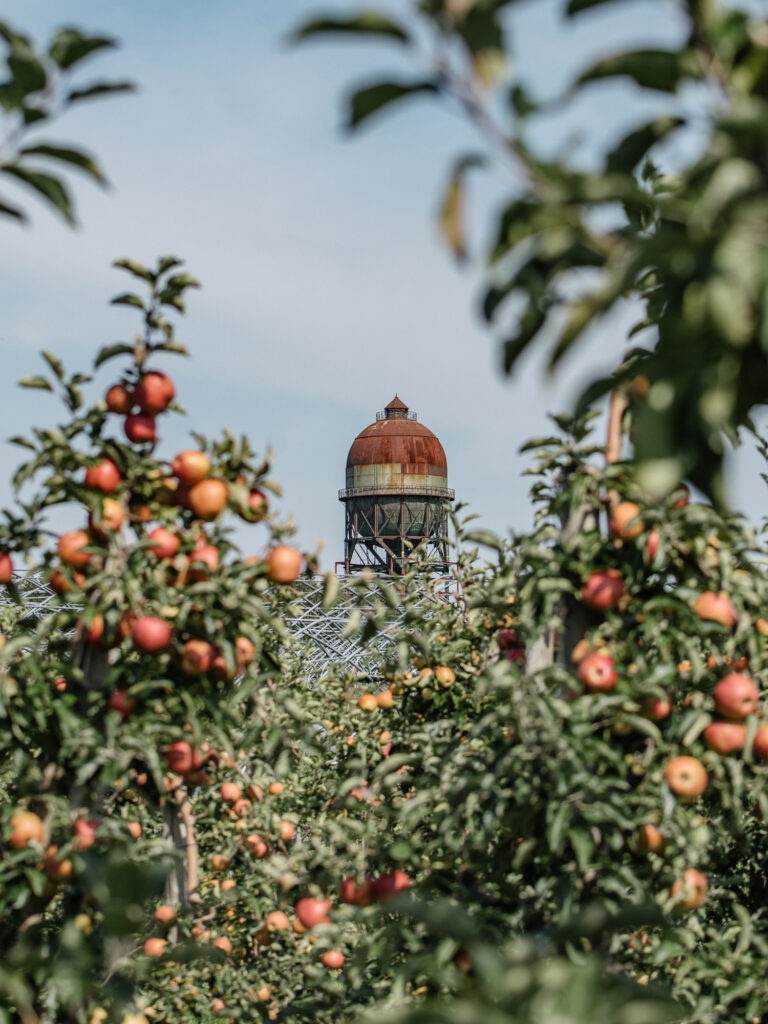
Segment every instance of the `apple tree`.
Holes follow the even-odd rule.
[[[2,946],[0,977],[4,1019],[80,1021],[111,1006],[116,1019],[135,1002],[138,954],[151,931],[155,903],[190,908],[190,930],[204,913],[196,817],[210,787],[237,776],[238,751],[259,750],[258,771],[248,785],[266,788],[288,770],[293,746],[308,726],[288,699],[273,718],[266,694],[278,688],[284,639],[281,590],[300,575],[305,561],[269,513],[269,462],[256,456],[247,439],[225,434],[215,442],[195,435],[193,447],[169,457],[159,455],[163,418],[179,412],[173,383],[159,361],[186,351],[176,339],[171,315],[184,309],[185,293],[197,284],[171,256],[152,269],[127,259],[118,262],[147,292],[123,291],[113,302],[141,312],[142,330],[133,341],[106,346],[96,357],[96,370],[122,359],[126,366],[94,404],[86,404],[91,375],[67,373],[57,357],[45,352],[46,373],[23,379],[22,386],[58,395],[66,411],[63,423],[14,438],[27,457],[14,476],[19,506],[6,511],[0,531],[0,578],[13,599],[23,558],[56,594],[48,613],[29,627],[18,617],[2,649],[0,762],[3,770],[2,843],[0,847]],[[255,524],[257,551],[244,559],[232,539],[232,518]]]

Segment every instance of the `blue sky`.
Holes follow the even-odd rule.
[[[109,263],[125,255],[150,263],[159,254],[176,253],[203,283],[178,331],[194,358],[165,362],[191,415],[167,424],[162,451],[169,456],[188,443],[188,431],[248,433],[258,450],[273,447],[275,476],[286,489],[279,508],[297,520],[300,542],[309,550],[325,538],[324,568],[343,555],[343,510],[337,499],[350,442],[397,392],[442,439],[449,462],[449,482],[486,528],[500,533],[529,526],[528,482],[518,447],[531,436],[548,430],[546,412],[561,410],[590,374],[613,365],[619,358],[630,313],[597,331],[588,349],[568,361],[554,385],[545,382],[535,359],[528,359],[511,382],[498,373],[499,348],[476,314],[482,272],[479,255],[495,203],[510,183],[498,169],[476,191],[472,232],[478,259],[459,271],[438,243],[433,215],[450,160],[458,150],[477,147],[472,133],[456,115],[424,103],[383,118],[350,140],[340,132],[341,97],[350,82],[409,67],[394,47],[325,43],[291,49],[284,42],[287,31],[310,12],[355,9],[355,2],[315,4],[306,0],[174,0],[98,3],[93,0],[5,0],[3,17],[44,43],[55,26],[66,22],[115,36],[121,50],[93,61],[91,74],[134,79],[139,93],[81,108],[48,131],[55,140],[77,140],[99,156],[112,185],[107,192],[76,182],[80,228],[74,233],[32,203],[33,227],[0,226],[0,330],[5,368],[0,383],[0,438],[59,416],[50,397],[16,390],[13,382],[42,366],[36,354],[43,347],[60,353],[69,368],[88,366],[97,346],[130,337],[134,327],[130,312],[108,307],[109,297],[127,284]],[[522,3],[516,31],[519,70],[550,96],[592,54],[608,51],[620,43],[659,43],[679,31],[673,4],[645,0],[585,18],[577,29],[560,21],[555,0]],[[542,127],[543,143],[572,147],[579,132],[606,137],[640,112],[631,91],[621,88]],[[754,488],[754,464],[741,455],[735,490],[737,504]],[[0,479],[7,479],[18,459],[15,448],[1,445]],[[258,528],[242,535],[244,547],[260,548]],[[381,0],[382,10],[403,10],[401,0]],[[109,372],[100,372],[99,393],[111,382]]]

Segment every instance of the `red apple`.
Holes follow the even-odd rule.
[[[223,480],[216,478],[207,478],[189,487],[185,502],[187,508],[193,512],[198,518],[208,521],[215,519],[227,506],[229,494],[227,485]]]
[[[117,488],[122,479],[120,471],[115,463],[110,459],[105,459],[93,466],[88,467],[85,474],[85,486],[106,493],[111,493]]]
[[[654,824],[647,822],[638,827],[635,837],[635,846],[638,853],[644,856],[650,853],[659,853],[664,849],[666,842],[664,835],[661,832]]]
[[[163,924],[168,924],[173,922],[177,916],[176,910],[171,906],[167,904],[158,906],[154,913],[154,916],[157,921]]]
[[[746,727],[742,722],[724,721],[714,721],[703,730],[702,737],[707,747],[715,752],[726,755],[743,749],[746,743],[747,733]]]
[[[235,640],[235,658],[237,667],[241,671],[253,662],[255,657],[255,646],[250,640],[242,636],[238,636]]]
[[[190,639],[183,645],[181,657],[181,670],[190,676],[200,676],[207,673],[216,654],[214,646],[207,641],[198,639]]]
[[[738,614],[728,595],[722,592],[718,593],[712,592],[702,592],[694,601],[692,607],[697,616],[704,621],[714,621],[731,630],[736,624],[738,619]]]
[[[196,546],[190,556],[190,567],[189,578],[197,582],[206,580],[218,569],[220,553],[218,548],[213,545],[203,543]]]
[[[126,691],[118,689],[109,697],[109,707],[120,715],[121,719],[125,720],[135,711],[137,704],[135,699],[129,696]]]
[[[176,455],[171,463],[171,470],[180,482],[190,487],[208,477],[211,469],[211,462],[208,456],[203,452],[195,450],[186,450]]]
[[[213,680],[220,682],[225,682],[230,681],[233,677],[233,671],[231,670],[226,658],[223,654],[219,653],[211,660],[210,668],[208,673]]]
[[[82,818],[77,818],[73,827],[73,832],[75,839],[75,847],[79,850],[84,850],[89,848],[95,844],[97,840],[97,832],[99,824],[97,820]]]
[[[240,511],[241,518],[252,523],[258,522],[264,519],[268,513],[268,500],[264,492],[258,489],[252,489],[249,494],[246,503],[246,508]]]
[[[645,528],[639,518],[641,510],[638,505],[630,501],[621,501],[610,510],[609,519],[609,531],[612,537],[626,541],[631,540],[642,534]]]
[[[642,712],[644,716],[652,721],[660,721],[668,717],[672,710],[672,703],[669,697],[665,696],[661,697],[654,694],[649,694],[643,699]]]
[[[73,586],[81,590],[83,589],[87,581],[85,575],[81,573],[73,573],[68,577],[61,569],[54,569],[49,576],[49,585],[53,591],[61,595],[72,592]]]
[[[152,554],[161,559],[172,559],[177,553],[180,546],[180,540],[178,536],[167,529],[163,527],[158,527],[149,532],[148,539],[152,542],[148,550]]]
[[[158,957],[163,955],[169,942],[166,939],[158,937],[149,937],[144,943],[143,947],[145,955],[152,957]]]
[[[768,760],[768,723],[764,723],[757,728],[754,738],[752,750],[755,756],[762,760]]]
[[[105,625],[103,615],[97,613],[92,618],[90,622],[85,629],[85,635],[90,643],[96,646],[101,646],[101,642],[103,638]]]
[[[157,437],[156,426],[156,421],[154,417],[149,415],[138,413],[132,413],[125,418],[124,425],[124,431],[128,439],[134,443],[143,443],[156,441]]]
[[[287,583],[294,582],[298,577],[301,571],[302,561],[301,553],[296,549],[286,545],[279,545],[271,549],[266,559],[270,578],[274,581],[280,583]]]
[[[45,831],[44,821],[35,813],[22,810],[15,813],[10,817],[9,822],[11,833],[8,839],[8,844],[15,848],[20,848],[33,843],[43,843]]]
[[[220,788],[220,795],[225,802],[234,803],[242,797],[242,788],[237,782],[224,782]]]
[[[130,391],[121,384],[117,384],[110,387],[105,394],[105,403],[109,411],[115,413],[124,415],[130,412],[134,405],[133,397]]]
[[[342,879],[339,889],[339,898],[341,902],[358,906],[367,906],[372,901],[373,895],[373,888],[372,879],[366,875],[359,883],[354,876],[348,876]]]
[[[205,763],[206,757],[202,751],[194,747],[187,741],[181,740],[171,744],[164,753],[164,758],[169,771],[182,775],[190,775],[201,769]]]
[[[100,510],[92,510],[89,514],[89,526],[96,537],[102,540],[106,539],[110,532],[119,532],[125,520],[125,510],[120,501],[110,497],[105,497],[102,502]]]
[[[660,544],[660,536],[659,531],[654,529],[648,533],[645,544],[645,559],[647,563],[652,564],[655,560],[659,550]]]
[[[74,867],[73,863],[70,859],[57,856],[58,850],[58,845],[52,844],[46,848],[43,864],[43,869],[48,877],[54,881],[63,881],[72,877],[74,873]]]
[[[407,873],[399,869],[392,872],[388,873],[373,881],[373,891],[375,899],[382,901],[389,899],[410,886],[410,879]]]
[[[324,966],[330,969],[340,969],[343,967],[345,960],[344,954],[338,950],[327,950],[321,954],[320,959]]]
[[[582,601],[589,607],[597,611],[606,611],[616,607],[624,594],[625,588],[624,579],[620,571],[616,569],[610,568],[592,572],[583,585],[580,592]]]
[[[692,800],[700,796],[705,792],[708,782],[708,774],[702,763],[696,758],[686,755],[680,755],[667,763],[663,773],[663,777],[670,789],[681,798],[687,800]]]
[[[310,929],[318,925],[331,922],[328,913],[333,905],[330,899],[317,897],[305,897],[296,903],[295,912],[298,919],[305,928]]]
[[[670,890],[670,895],[675,901],[675,908],[676,912],[688,913],[702,906],[706,900],[708,885],[708,881],[705,875],[695,869],[688,869],[683,872],[682,878],[675,881]]]
[[[263,838],[257,834],[254,833],[247,836],[244,841],[245,845],[252,854],[259,859],[265,858],[270,852],[270,848]]]
[[[165,620],[154,616],[144,616],[138,618],[131,624],[130,634],[134,646],[143,653],[156,653],[167,647],[171,643],[172,632],[171,628]]]
[[[6,552],[0,550],[0,584],[6,584],[11,582],[13,573],[13,564],[10,555]]]
[[[595,691],[605,691],[614,689],[618,679],[618,675],[615,669],[613,657],[604,652],[595,652],[586,656],[580,663],[578,669],[578,677],[587,689]]]
[[[73,567],[83,567],[89,565],[92,558],[91,554],[84,550],[92,544],[92,537],[84,530],[71,530],[61,535],[58,541],[57,550],[63,564]]]
[[[142,413],[152,415],[162,412],[175,397],[175,389],[172,381],[167,375],[158,371],[149,371],[144,374],[134,390],[133,398]]]
[[[741,720],[756,712],[759,704],[760,693],[754,681],[748,676],[741,673],[733,672],[724,677],[716,686],[713,693],[716,711],[725,718]]]

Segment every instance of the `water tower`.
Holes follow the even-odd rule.
[[[369,568],[386,573],[402,573],[415,554],[433,561],[435,567],[447,572],[447,502],[454,499],[454,491],[447,487],[447,459],[439,440],[396,395],[375,421],[358,434],[349,451],[346,466],[346,487],[339,492],[339,499],[345,506],[345,550],[344,567],[347,574]]]

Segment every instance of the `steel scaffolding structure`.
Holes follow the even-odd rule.
[[[303,645],[302,666],[309,679],[320,678],[335,666],[342,666],[364,678],[375,679],[381,676],[383,662],[405,630],[406,605],[399,597],[404,583],[401,577],[388,577],[370,572],[362,575],[337,577],[339,593],[329,608],[323,607],[327,581],[323,575],[296,583],[295,615],[288,617],[287,623],[297,643]],[[409,606],[418,605],[427,620],[433,614],[439,599],[456,600],[455,578],[440,571],[433,576],[422,575],[418,584],[410,583]],[[360,633],[375,610],[385,623],[363,643],[360,639]]]
[[[303,673],[310,680],[320,679],[325,673],[341,667],[361,677],[375,679],[381,675],[382,663],[404,628],[405,607],[393,597],[403,585],[403,579],[370,575],[337,577],[338,592],[328,608],[324,607],[328,584],[324,575],[301,579],[292,586],[291,598],[285,617],[292,638],[291,645],[300,658]],[[67,605],[52,591],[41,573],[14,573],[14,586],[23,606],[25,618],[34,620]],[[386,610],[384,626],[363,644],[360,640],[360,631],[375,608]],[[424,581],[412,593],[413,598],[424,607],[424,616],[428,618],[436,598]],[[19,607],[11,589],[0,588],[0,607]],[[449,579],[441,574],[437,585],[447,594],[450,590]]]

